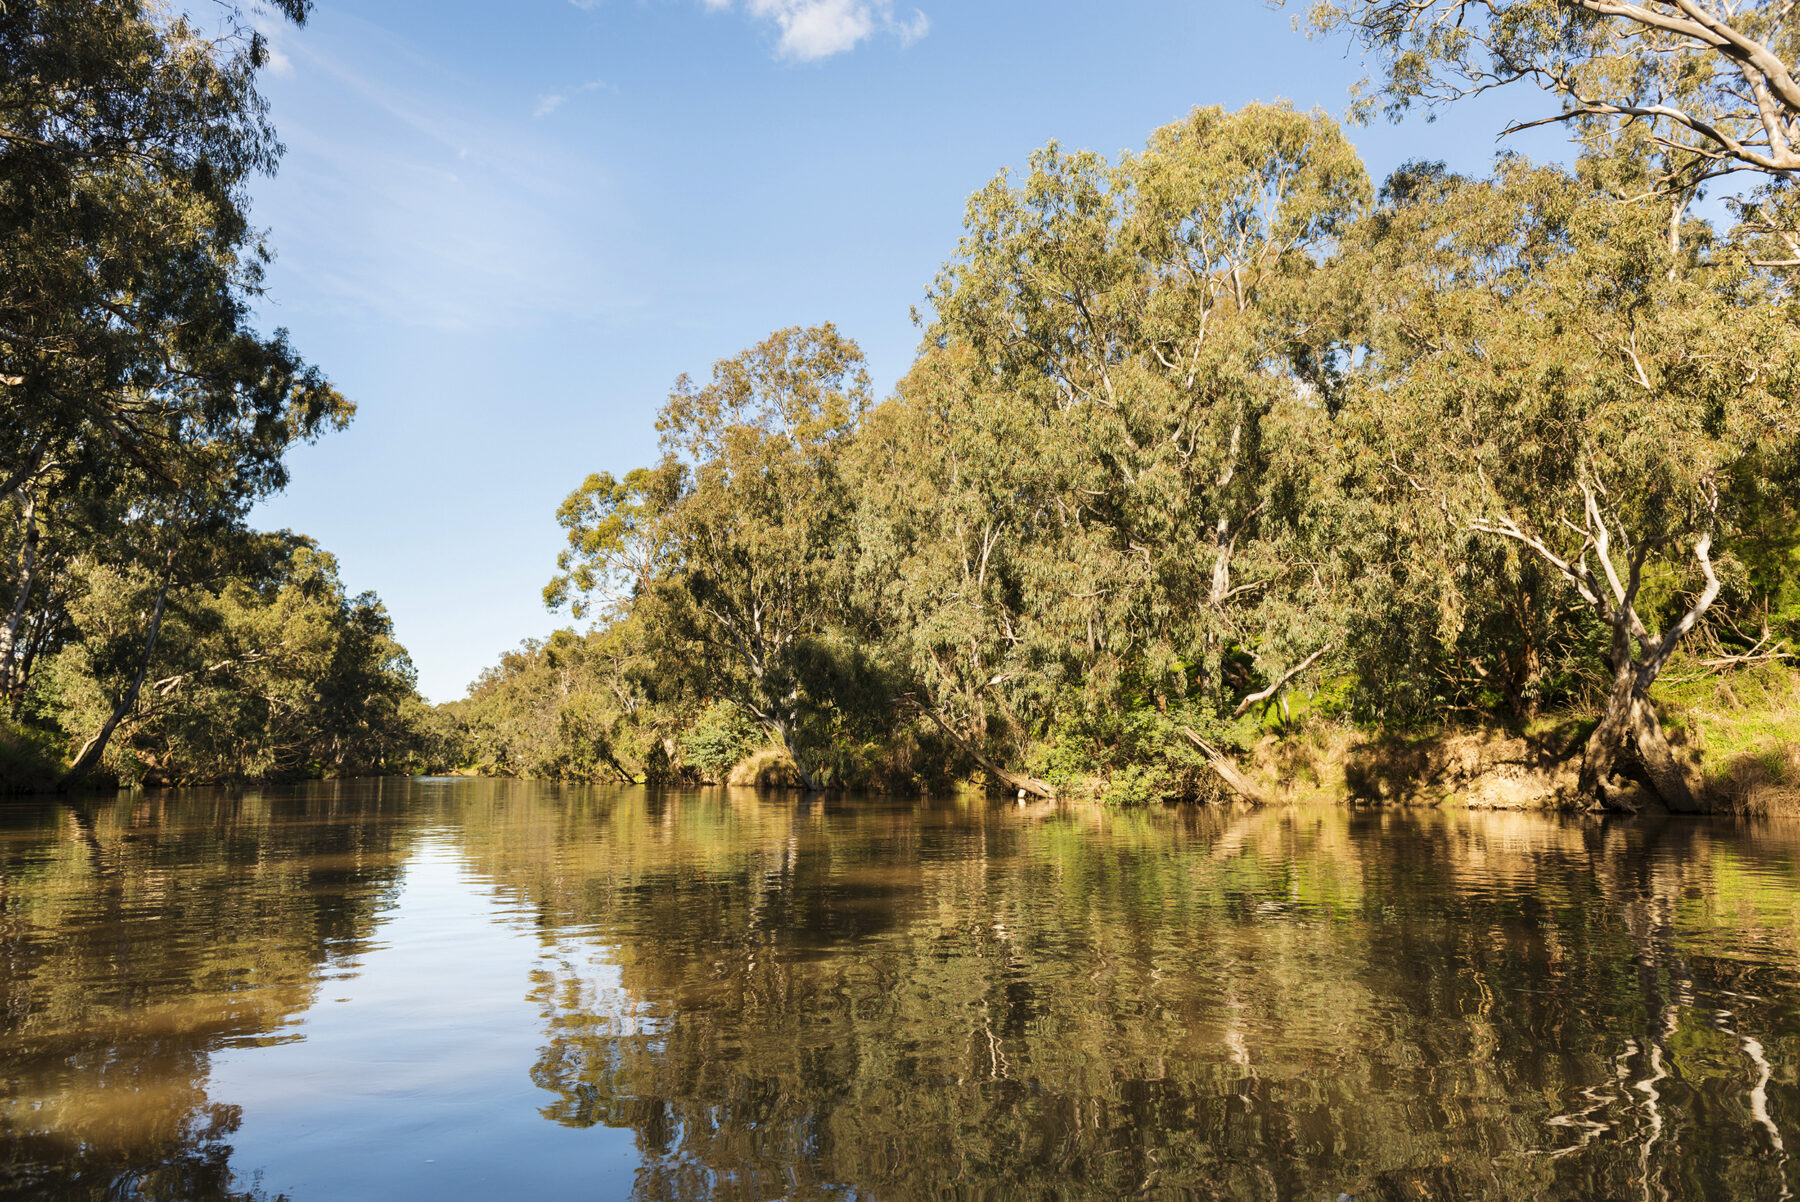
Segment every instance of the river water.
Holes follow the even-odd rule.
[[[47,1199],[930,1198],[1789,1199],[1800,1179],[1800,826],[1675,820],[1611,821],[1414,810],[1193,809],[1122,812],[964,801],[766,797],[430,779],[128,795],[80,813],[52,802],[0,808],[0,1195]]]

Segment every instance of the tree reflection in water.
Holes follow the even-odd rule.
[[[538,970],[516,985],[543,1037],[536,1060],[481,1069],[538,1086],[523,1128],[567,1138],[534,1141],[540,1180],[582,1183],[594,1170],[594,1126],[633,1133],[638,1198],[1186,1197],[1249,1198],[1784,1198],[1792,1195],[1799,1096],[1800,829],[1691,821],[1564,821],[1522,814],[1324,810],[1100,810],[558,788],[516,782],[388,783],[126,801],[81,819],[56,806],[8,810],[0,821],[0,991],[5,1017],[0,1193],[49,1198],[252,1198],[257,1165],[232,1164],[237,1098],[209,1096],[210,1059],[222,1049],[294,1040],[324,978],[351,970],[399,887],[403,862],[428,841],[500,905],[469,912]],[[453,934],[407,963],[447,996],[479,972]],[[519,1012],[457,1009],[472,1039],[518,1030]],[[507,1147],[462,1149],[504,1177]],[[347,1129],[308,1134],[323,1155],[354,1137]]]
[[[350,797],[326,784],[273,797],[256,792],[140,795],[93,808],[33,804],[0,809],[0,989],[4,989],[5,1091],[0,1097],[0,1194],[41,1199],[152,1199],[188,1202],[266,1199],[253,1174],[232,1171],[230,1138],[242,1119],[239,1107],[209,1098],[206,1086],[213,1051],[290,1038],[282,1030],[314,1000],[321,966],[356,954],[396,881],[408,835],[378,791]]]
[[[1794,841],[1790,832],[1676,821],[1601,825],[1528,816],[1286,811],[1133,814],[914,807],[791,806],[717,797],[607,803],[524,827],[499,811],[465,821],[472,860],[499,881],[528,890],[548,929],[609,932],[605,954],[553,956],[536,986],[547,1038],[532,1079],[554,1095],[544,1114],[563,1124],[629,1127],[638,1134],[641,1198],[914,1197],[1003,1189],[1029,1196],[1365,1197],[1788,1197],[1793,1175],[1781,1131],[1793,1129],[1796,1101]]]

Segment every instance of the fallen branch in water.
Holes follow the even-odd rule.
[[[1214,771],[1224,783],[1245,800],[1257,804],[1266,804],[1271,800],[1264,791],[1240,771],[1227,755],[1188,727],[1182,726],[1182,733],[1200,749],[1207,758]]]

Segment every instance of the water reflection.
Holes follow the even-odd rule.
[[[1009,810],[814,808],[690,799],[648,813],[622,800],[574,806],[537,827],[471,815],[469,854],[485,873],[529,895],[546,928],[608,931],[619,947],[603,978],[565,960],[539,982],[546,1041],[532,1078],[559,1096],[544,1112],[561,1123],[630,1126],[640,1137],[642,1198],[928,1196],[1001,1182],[1020,1192],[1109,1197],[1165,1191],[1204,1197],[1784,1196],[1792,1176],[1782,1133],[1795,1111],[1794,843],[1782,833],[1674,823],[1600,826],[1521,816],[1196,811],[1177,815],[1050,814],[1022,820]]]
[[[328,787],[295,794],[152,794],[88,812],[50,804],[0,808],[0,988],[4,1001],[4,1093],[0,1097],[0,1193],[39,1198],[249,1199],[266,1197],[251,1174],[232,1172],[229,1139],[242,1119],[239,1107],[207,1094],[209,1057],[223,1047],[275,1041],[316,996],[321,966],[356,956],[406,853],[406,832],[377,790],[351,799]]]
[[[213,793],[102,812],[86,828],[58,810],[12,817],[0,847],[0,981],[6,1004],[5,1170],[46,1197],[239,1197],[263,1162],[232,1158],[235,1097],[209,1098],[209,1061],[221,1048],[296,1038],[324,973],[375,955],[371,936],[421,835],[488,899],[481,918],[531,958],[499,1001],[457,1019],[497,1037],[528,1025],[538,1051],[461,1085],[512,1126],[491,1167],[592,1193],[599,1131],[630,1133],[629,1193],[643,1199],[979,1196],[1272,1198],[1791,1197],[1800,1069],[1800,830],[1670,820],[1600,824],[1504,813],[1196,810],[1136,813],[870,801],[805,803],[734,794],[665,795],[476,781],[454,787],[385,784],[227,798]],[[408,960],[415,987],[453,992],[481,970],[472,941]],[[292,1048],[233,1054],[272,1073]],[[447,1180],[435,1196],[482,1197],[492,1190]],[[433,1123],[431,1098],[408,1102]]]

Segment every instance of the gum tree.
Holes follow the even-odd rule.
[[[866,495],[891,508],[864,540],[895,554],[897,621],[935,722],[975,745],[998,723],[1011,748],[1073,698],[1098,712],[1139,704],[1201,724],[1269,699],[1330,652],[1321,578],[1287,542],[1309,501],[1309,480],[1329,414],[1329,380],[1307,285],[1369,193],[1358,157],[1327,117],[1256,104],[1236,112],[1203,108],[1153,134],[1145,150],[1111,167],[1094,155],[1046,148],[1017,185],[1002,175],[972,199],[959,257],[939,275],[925,353],[889,420],[895,455],[928,481],[906,496],[903,479],[882,480],[885,454],[873,454]],[[1011,770],[1002,776],[1030,792],[1045,788]]]
[[[1366,229],[1367,243],[1350,259],[1371,290],[1374,333],[1355,405],[1387,457],[1390,478],[1451,530],[1444,572],[1453,592],[1474,595],[1454,539],[1506,543],[1552,572],[1566,590],[1562,621],[1591,624],[1606,671],[1605,702],[1583,755],[1579,789],[1598,805],[1629,805],[1619,776],[1633,764],[1671,810],[1697,810],[1696,786],[1662,730],[1649,692],[1671,656],[1713,606],[1739,534],[1743,502],[1763,492],[1800,446],[1800,414],[1793,401],[1800,378],[1800,330],[1764,273],[1713,247],[1697,228],[1675,252],[1666,237],[1666,206],[1650,201],[1622,206],[1564,173],[1511,160],[1488,182],[1418,171]]]
[[[202,34],[197,18],[134,0],[100,3],[48,0],[0,8],[0,262],[0,499],[6,594],[0,631],[0,690],[18,705],[27,655],[37,656],[45,632],[69,633],[51,600],[66,583],[43,575],[108,541],[156,581],[141,612],[140,671],[123,676],[114,715],[85,747],[71,780],[90,769],[137,696],[169,588],[179,587],[185,561],[206,559],[187,539],[236,526],[253,500],[283,486],[285,450],[349,419],[353,407],[277,333],[263,336],[250,323],[267,252],[247,216],[247,184],[255,174],[272,170],[281,151],[254,82],[267,46],[236,4],[217,4],[217,32]],[[306,0],[284,0],[272,7],[294,22],[305,19]]]
[[[570,541],[546,599],[581,603],[611,582],[629,578],[634,611],[652,622],[666,651],[700,673],[709,694],[735,702],[791,755],[809,787],[819,783],[807,718],[830,698],[813,696],[807,688],[824,638],[847,611],[847,571],[851,556],[851,505],[841,470],[841,452],[870,402],[870,385],[860,348],[830,325],[779,330],[754,347],[716,363],[706,385],[679,378],[657,421],[667,459],[655,474],[629,474],[623,483],[596,475],[568,499],[560,514]]]
[[[1677,198],[1671,232],[1700,185],[1727,175],[1747,176],[1753,184],[1734,200],[1745,218],[1744,232],[1759,238],[1764,265],[1800,266],[1800,227],[1791,208],[1794,173],[1800,169],[1800,87],[1791,68],[1800,52],[1800,32],[1783,0],[1322,0],[1310,9],[1315,29],[1350,33],[1380,57],[1380,91],[1392,116],[1416,104],[1436,105],[1518,82],[1552,93],[1561,107],[1550,116],[1509,128],[1559,123],[1572,127],[1591,155],[1610,158],[1626,147],[1640,169],[1609,181],[1616,196],[1629,198],[1653,191]]]

